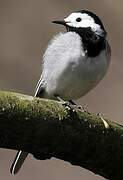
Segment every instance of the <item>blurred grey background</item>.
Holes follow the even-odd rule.
[[[108,38],[112,48],[112,62],[108,74],[98,86],[84,97],[79,100],[79,103],[88,108],[88,110],[95,112],[100,112],[107,118],[114,120],[123,124],[123,94],[123,59],[123,47],[122,43],[123,39],[123,0],[104,0],[102,1],[96,0],[27,0],[0,0],[0,90],[14,91],[32,95],[34,94],[34,89],[41,72],[41,66],[42,56],[48,42],[55,33],[65,30],[60,26],[52,25],[51,20],[61,19],[67,16],[71,12],[75,10],[87,9],[92,11],[99,15],[106,27],[108,34]],[[30,155],[24,164],[23,168],[17,176],[10,175],[9,171],[10,165],[15,155],[15,151],[0,149],[0,179],[7,180],[18,180],[27,179],[34,180],[32,179],[41,180],[81,180],[103,180],[103,178],[77,166],[73,166],[66,162],[56,159],[41,161],[37,161]]]

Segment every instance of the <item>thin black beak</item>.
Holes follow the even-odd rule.
[[[59,24],[66,26],[66,22],[63,20],[59,20],[57,21],[52,21],[52,23]]]

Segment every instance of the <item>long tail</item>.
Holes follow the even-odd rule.
[[[28,155],[28,152],[20,151],[18,151],[14,160],[14,161],[11,166],[10,171],[12,175],[13,173],[13,175],[17,174],[23,164],[25,160]],[[35,92],[34,97],[43,97],[43,94],[44,90],[43,85],[42,76],[41,76],[37,84]]]
[[[18,151],[14,160],[11,166],[10,170],[11,174],[15,175],[16,174],[17,174],[23,164],[25,160],[28,155],[28,152]]]

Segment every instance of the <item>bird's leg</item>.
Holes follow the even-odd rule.
[[[63,104],[67,104],[68,102],[64,100],[58,95],[54,95],[56,99],[62,103]]]
[[[76,104],[73,100],[69,100],[69,103],[73,105],[75,109],[76,108],[82,110],[84,112],[86,112],[85,108],[83,106],[79,105]]]
[[[54,95],[56,99],[64,105],[72,109],[73,109],[73,106],[76,105],[73,101],[66,101],[60,97],[61,96],[54,94],[56,95]]]
[[[110,128],[109,127],[109,125],[107,121],[105,120],[104,119],[101,114],[102,113],[99,113],[97,114],[102,121],[106,129]]]
[[[76,106],[77,104],[72,100],[67,101],[71,104]]]
[[[64,105],[68,107],[73,110],[74,109],[79,109],[85,112],[87,110],[83,109],[85,108],[80,105],[78,105],[72,100],[66,101],[63,99],[58,95],[54,95],[57,99],[58,100]]]

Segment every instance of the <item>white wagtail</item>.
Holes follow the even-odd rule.
[[[53,23],[64,25],[67,31],[68,32],[60,33],[53,38],[49,44],[47,48],[43,57],[43,67],[42,74],[40,78],[36,87],[36,91],[35,96],[43,98],[56,99],[59,97],[64,100],[67,101],[71,100],[75,100],[81,97],[97,85],[107,72],[110,62],[111,50],[106,38],[107,33],[101,21],[98,16],[91,12],[86,10],[82,10],[70,14],[68,17],[61,21],[53,21]],[[11,173],[16,174],[21,167],[29,152],[18,151],[15,159],[11,167]]]

